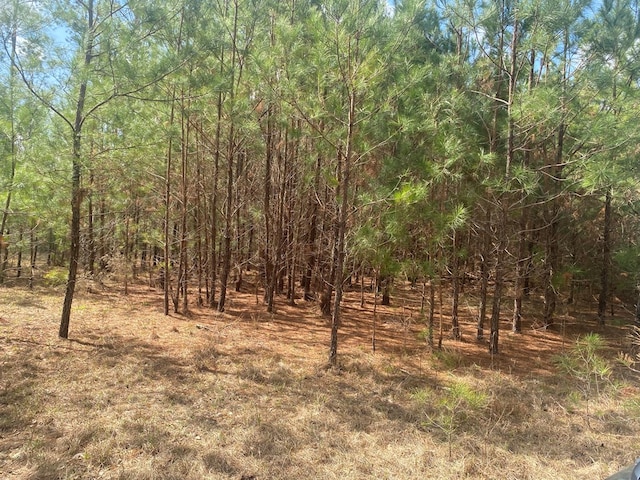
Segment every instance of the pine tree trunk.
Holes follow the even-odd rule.
[[[72,199],[71,203],[72,211],[72,216],[70,237],[71,241],[68,277],[66,287],[59,332],[61,338],[68,338],[71,309],[76,283],[80,250],[80,219],[81,197],[80,187],[81,171],[80,148],[81,146],[80,133],[76,132],[74,136],[73,150],[72,181]],[[83,84],[85,88],[81,89],[81,93],[78,110],[81,115],[86,89],[86,84]],[[77,118],[78,124],[81,120]]]
[[[163,304],[164,315],[169,315],[171,280],[171,245],[170,222],[171,198],[171,179],[173,140],[169,137],[167,152],[165,171],[165,183],[164,202],[165,206],[164,219],[164,262],[162,274],[163,292],[164,293]],[[172,104],[170,116],[170,125],[173,125],[174,113],[174,108]]]
[[[490,227],[491,217],[491,211],[487,208],[486,217],[485,228],[482,229],[482,242],[480,264],[480,294],[477,324],[477,332],[476,337],[479,342],[484,339],[484,328],[486,317],[489,276],[490,273],[488,260],[491,241],[490,235],[488,231]]]
[[[495,355],[499,353],[499,339],[500,321],[503,281],[504,259],[507,254],[507,241],[506,237],[507,233],[507,209],[504,203],[505,199],[501,198],[498,204],[500,209],[502,210],[498,228],[496,235],[498,239],[494,277],[494,288],[490,326],[489,351],[490,355]]]
[[[88,207],[87,217],[88,221],[87,228],[88,250],[88,266],[87,266],[89,273],[93,276],[95,272],[96,247],[94,225],[93,189],[94,179],[93,171],[91,169],[89,176],[89,187],[90,189],[87,196],[88,203],[87,207]]]
[[[234,170],[233,167],[233,158],[235,154],[234,141],[234,127],[232,123],[229,133],[229,141],[227,155],[227,179],[226,194],[225,217],[225,222],[223,238],[223,261],[220,279],[220,294],[217,311],[224,312],[226,300],[227,286],[231,265],[231,238],[233,218],[232,214]]]
[[[5,273],[7,268],[8,258],[8,242],[4,239],[10,210],[17,163],[17,145],[15,109],[15,93],[16,71],[14,67],[16,59],[17,49],[17,19],[13,17],[10,36],[11,48],[10,52],[9,83],[10,133],[10,169],[7,187],[7,194],[0,224],[0,284],[4,282]]]
[[[608,186],[605,196],[604,222],[603,225],[603,240],[601,266],[600,283],[600,290],[598,304],[598,322],[601,326],[605,324],[606,310],[610,287],[609,276],[609,270],[611,259],[611,242],[612,220],[612,188]]]
[[[331,329],[331,335],[329,357],[329,363],[333,366],[337,366],[338,331],[341,319],[341,303],[343,294],[344,278],[345,241],[350,173],[350,169],[353,128],[353,120],[355,112],[355,99],[352,93],[350,100],[350,118],[346,153],[344,156],[344,171],[341,176],[340,187],[341,201],[338,212],[338,218],[336,234],[336,252],[335,273],[334,277],[335,281],[335,297],[332,310]],[[342,155],[342,150],[338,149],[338,167],[341,171]]]
[[[635,314],[635,323],[636,327],[640,328],[640,284],[638,284],[636,288],[637,290],[637,300]]]
[[[264,180],[264,189],[263,212],[265,232],[264,251],[265,302],[267,305],[267,312],[273,313],[276,275],[274,262],[272,256],[273,243],[272,224],[273,224],[271,208],[272,182],[272,168],[274,151],[272,109],[273,107],[269,105],[266,111],[266,128],[264,133],[266,148]]]
[[[216,302],[217,277],[218,269],[218,252],[217,248],[218,226],[218,200],[219,174],[219,164],[221,144],[222,104],[222,92],[219,92],[217,102],[217,119],[214,145],[214,164],[213,181],[211,199],[210,226],[210,249],[209,266],[210,270],[209,274],[211,287],[208,300],[210,308],[217,307]],[[224,50],[222,47],[221,56],[221,61],[220,71],[223,71]]]
[[[33,285],[36,268],[37,255],[38,251],[38,247],[36,233],[36,226],[35,222],[33,222],[30,229],[30,268],[29,281],[28,285],[30,289],[33,289]]]
[[[124,294],[126,297],[129,293],[128,286],[128,273],[130,261],[130,216],[128,212],[125,212],[125,227],[124,238],[123,267],[122,265],[124,276]]]
[[[81,172],[82,168],[81,155],[81,132],[84,120],[84,108],[87,92],[88,81],[84,79],[80,85],[73,128],[72,167],[71,192],[71,207],[72,215],[70,233],[70,251],[69,268],[59,332],[61,338],[68,338],[71,310],[75,290],[80,252],[80,229],[82,196],[81,187]],[[94,0],[89,0],[85,3],[87,10],[87,34],[84,56],[84,68],[88,69],[93,57],[93,48],[95,31],[94,10]]]
[[[460,285],[459,272],[459,264],[457,240],[457,234],[454,229],[452,241],[452,257],[453,255],[452,264],[452,314],[451,318],[452,324],[452,336],[454,340],[459,341],[461,338],[458,314],[459,304]]]
[[[318,208],[318,202],[315,195],[311,195],[311,210],[309,228],[307,236],[306,268],[303,280],[304,294],[304,301],[311,301],[313,298],[312,291],[312,277],[316,262],[316,240],[317,230]],[[318,155],[314,177],[314,194],[318,191],[320,179],[321,163],[320,157]]]
[[[188,268],[188,242],[187,221],[189,208],[188,185],[189,172],[188,171],[188,151],[190,131],[188,120],[185,116],[185,95],[183,91],[181,98],[181,157],[181,197],[180,246],[178,276],[178,296],[182,294],[182,311],[184,314],[188,313],[188,280],[187,276]]]
[[[429,313],[427,325],[427,342],[432,352],[434,348],[434,338],[433,334],[434,330],[435,310],[435,296],[436,292],[435,283],[433,278],[431,278],[429,284]]]
[[[229,127],[227,150],[227,178],[226,193],[225,220],[223,244],[223,262],[220,283],[220,296],[217,311],[224,312],[225,308],[228,278],[230,273],[231,261],[231,238],[233,219],[232,215],[233,209],[233,204],[234,158],[236,153],[235,136],[235,130],[233,120]],[[235,99],[235,94],[237,46],[236,46],[238,26],[238,2],[234,1],[233,28],[231,34],[231,57],[230,61],[231,69],[229,98],[232,105]]]
[[[554,315],[556,307],[557,297],[556,287],[554,279],[557,271],[558,259],[558,249],[557,240],[558,236],[557,232],[558,228],[558,221],[553,217],[549,226],[549,232],[547,235],[546,246],[545,269],[545,283],[543,323],[545,327],[551,327],[554,323]],[[555,207],[551,209],[555,212]]]
[[[21,228],[18,233],[18,250],[16,266],[16,278],[20,278],[22,274],[22,259],[23,249],[22,245],[23,237],[23,231]]]
[[[514,291],[514,311],[512,321],[512,331],[515,333],[521,333],[522,329],[522,309],[524,293],[524,280],[527,261],[527,236],[526,232],[527,224],[527,207],[524,206],[521,213],[520,224],[518,235],[518,257],[516,261],[516,265]]]

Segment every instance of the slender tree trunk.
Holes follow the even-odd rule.
[[[557,296],[555,277],[557,273],[558,259],[558,227],[557,214],[555,206],[555,201],[553,201],[551,206],[552,218],[548,227],[548,232],[546,242],[545,271],[544,311],[543,316],[543,323],[545,327],[551,327],[554,323],[554,316],[556,308]]]
[[[435,309],[435,295],[436,293],[435,282],[432,277],[429,282],[429,312],[427,330],[428,328],[427,337],[427,342],[432,352],[434,348],[434,337],[433,335],[434,331]]]
[[[353,131],[355,115],[355,96],[352,92],[350,99],[349,124],[348,128],[346,153],[344,156],[344,170],[342,174],[340,193],[342,195],[338,213],[338,218],[336,235],[337,239],[336,250],[337,257],[335,264],[335,297],[332,311],[331,328],[331,335],[329,357],[329,363],[333,366],[337,365],[338,334],[341,318],[341,303],[343,294],[344,280],[345,240],[347,217],[349,186],[350,181]],[[340,158],[343,154],[340,148],[337,154]]]
[[[80,229],[82,196],[81,187],[81,173],[82,169],[81,156],[81,133],[84,120],[84,111],[88,82],[85,78],[80,85],[76,106],[75,118],[73,128],[71,199],[71,207],[72,215],[70,233],[70,253],[69,268],[59,332],[61,338],[68,338],[71,309],[76,283],[80,250]],[[94,0],[88,0],[85,4],[87,11],[87,31],[84,48],[84,69],[88,70],[93,57],[93,46],[95,38]]]
[[[189,178],[188,165],[188,153],[190,138],[190,129],[188,120],[185,116],[185,96],[183,92],[181,96],[182,111],[181,116],[181,212],[180,235],[180,248],[178,276],[178,295],[182,294],[182,313],[188,314],[188,232],[188,219],[189,201],[188,182]]]
[[[635,312],[635,323],[636,327],[640,328],[640,283],[636,286],[637,294],[637,300]]]
[[[130,263],[130,216],[128,211],[124,213],[126,214],[125,221],[124,244],[124,257],[123,261],[124,283],[124,294],[126,297],[129,293],[128,286],[128,274]]]
[[[460,285],[459,272],[459,264],[457,239],[457,233],[454,229],[453,233],[452,244],[452,253],[453,257],[452,262],[452,314],[451,318],[452,324],[452,336],[454,340],[460,340],[461,338],[458,314],[459,304]]]
[[[500,231],[497,232],[498,239],[498,249],[496,257],[496,263],[494,277],[493,301],[491,309],[491,331],[489,335],[489,354],[496,355],[500,352],[498,347],[500,332],[500,308],[502,300],[503,272],[503,265],[504,259],[507,249],[505,237],[506,237],[506,229],[507,219],[506,206],[502,204],[503,200],[500,201],[502,211],[500,223]]]
[[[30,230],[30,268],[29,281],[28,285],[30,289],[33,289],[33,285],[36,268],[37,254],[38,250],[38,246],[36,232],[36,223],[33,221]]]
[[[444,311],[443,288],[443,279],[441,274],[439,279],[438,286],[439,313],[439,324],[438,345],[438,349],[442,349],[444,337]]]
[[[491,326],[489,345],[489,350],[492,355],[499,354],[499,337],[501,305],[503,290],[504,262],[508,254],[508,203],[506,195],[502,195],[498,200],[498,206],[500,213],[498,228],[496,233],[498,240],[498,247],[496,255],[494,294],[492,303]],[[515,158],[515,122],[512,110],[514,104],[517,75],[517,49],[519,37],[519,23],[517,17],[513,20],[513,32],[511,44],[511,60],[509,71],[507,110],[508,133],[507,140],[507,153],[504,180],[509,182],[511,175],[511,171]]]
[[[555,280],[558,273],[560,264],[559,243],[559,221],[561,208],[557,199],[561,189],[560,182],[562,177],[564,148],[564,143],[566,131],[565,119],[567,115],[567,82],[569,78],[568,69],[569,61],[569,31],[565,27],[563,38],[562,63],[562,82],[561,109],[563,117],[558,127],[557,141],[554,162],[550,169],[552,173],[550,180],[551,184],[550,191],[551,199],[546,249],[545,272],[544,325],[548,327],[553,325],[558,293]]]
[[[272,231],[272,218],[271,206],[272,184],[272,167],[274,151],[273,130],[273,105],[268,105],[266,112],[266,124],[265,135],[266,152],[265,163],[263,213],[265,225],[264,267],[265,289],[265,301],[267,305],[267,312],[273,312],[273,307],[275,288],[275,281],[276,274],[274,261],[272,253],[273,246]]]
[[[218,305],[218,312],[224,312],[225,308],[228,278],[230,273],[231,263],[231,239],[233,219],[232,213],[233,211],[233,183],[234,179],[233,158],[235,154],[234,139],[234,124],[230,125],[227,154],[227,179],[226,194],[225,217],[225,222],[223,238],[223,262],[220,280],[220,295]]]
[[[48,248],[46,264],[49,266],[55,264],[55,249],[56,251],[55,239],[52,228],[48,228]]]
[[[373,309],[372,328],[372,352],[374,353],[376,352],[377,332],[377,316],[378,294],[378,286],[376,280],[376,284],[374,290],[374,305]]]
[[[319,187],[321,167],[321,160],[318,155],[314,177],[314,195],[311,195],[311,211],[309,225],[309,229],[307,235],[307,253],[305,274],[303,279],[304,293],[304,300],[309,301],[313,299],[311,292],[312,286],[312,277],[316,262],[316,239],[317,231],[318,209],[318,202],[316,198]]]
[[[14,18],[11,33],[11,40],[9,86],[10,131],[10,166],[9,179],[7,189],[7,194],[0,224],[0,283],[3,283],[8,261],[8,243],[4,239],[10,210],[16,170],[17,162],[15,103],[15,82],[16,74],[15,63],[17,43],[17,19]]]
[[[516,263],[514,289],[514,310],[512,320],[512,332],[521,334],[522,328],[523,299],[528,291],[528,271],[530,263],[530,255],[527,254],[527,240],[528,236],[527,231],[529,210],[527,204],[527,194],[523,192],[522,197],[523,204],[520,216],[517,253],[518,255]],[[535,83],[535,68],[536,50],[531,48],[529,58],[529,64],[528,89],[530,93],[533,91]],[[532,145],[528,145],[524,155],[525,166],[531,165],[532,151]]]
[[[522,309],[524,293],[524,279],[527,261],[526,255],[527,239],[526,231],[527,225],[527,209],[524,205],[521,214],[518,236],[518,256],[516,264],[514,291],[514,311],[512,321],[512,331],[519,334],[522,330]]]
[[[320,307],[321,313],[325,316],[330,316],[332,312],[332,299],[334,291],[334,287],[336,280],[336,258],[337,260],[338,229],[334,226],[334,238],[331,247],[331,264],[329,274],[329,278],[325,280],[324,290],[322,291],[320,299]]]
[[[94,183],[93,169],[89,173],[89,191],[87,195],[88,205],[88,210],[87,214],[88,220],[87,228],[88,246],[88,270],[92,277],[95,275],[95,269],[96,247],[94,225],[93,189]]]
[[[106,201],[104,197],[101,197],[99,204],[99,215],[98,213],[99,225],[98,235],[97,237],[99,240],[97,248],[97,252],[98,258],[97,258],[100,271],[104,270],[105,266],[105,261],[107,249],[106,226],[107,212]]]
[[[20,228],[18,234],[18,250],[16,266],[16,278],[20,278],[22,273],[22,259],[23,249],[22,245],[23,237],[23,232],[22,228]]]
[[[195,177],[196,181],[195,186],[195,209],[193,217],[194,221],[195,263],[197,282],[197,294],[196,303],[199,308],[204,304],[203,296],[204,277],[203,272],[206,267],[207,237],[203,211],[206,207],[206,200],[204,200],[203,190],[204,178],[202,162],[202,139],[200,133],[202,129],[201,121],[195,133],[195,150],[196,168]]]
[[[490,209],[487,209],[486,216],[485,228],[482,229],[482,242],[480,264],[480,295],[477,324],[477,332],[476,337],[479,342],[484,338],[484,327],[486,318],[487,300],[489,281],[489,251],[491,243],[490,233],[487,231],[490,227],[491,217],[491,213]]]
[[[218,312],[224,312],[225,308],[228,278],[230,273],[231,263],[231,237],[233,221],[233,193],[234,171],[234,158],[236,154],[235,135],[235,128],[234,119],[230,118],[231,122],[229,126],[227,150],[227,178],[226,193],[225,220],[223,244],[223,262],[220,283],[220,296],[218,304]],[[238,11],[238,4],[237,0],[234,3],[233,29],[231,33],[231,43],[232,47],[230,63],[231,67],[230,86],[230,101],[233,106],[235,100],[236,64],[237,51]]]
[[[601,326],[605,324],[606,310],[610,287],[609,277],[609,273],[611,258],[611,242],[612,220],[612,188],[608,186],[605,196],[604,222],[603,225],[603,239],[601,265],[600,282],[600,290],[598,304],[598,322]]]
[[[164,220],[164,271],[162,277],[163,281],[164,299],[163,305],[164,307],[164,315],[169,315],[169,311],[171,286],[171,242],[170,216],[171,204],[171,181],[173,141],[170,136],[168,143],[165,173],[165,196],[164,201],[165,205]],[[173,124],[175,111],[172,103],[170,117],[170,126]]]
[[[219,165],[221,142],[222,104],[222,92],[219,92],[217,102],[217,118],[215,138],[214,161],[213,184],[212,188],[211,203],[210,260],[209,259],[210,268],[211,290],[209,297],[209,305],[211,308],[216,307],[216,296],[218,263],[217,245],[218,229],[218,197],[219,175]],[[224,49],[222,49],[221,56],[221,65],[220,69],[222,74],[223,68]]]
[[[236,273],[234,285],[236,292],[240,292],[242,287],[244,266],[245,262],[244,245],[244,240],[246,236],[243,219],[243,206],[245,203],[244,199],[247,197],[247,187],[248,183],[247,174],[248,166],[246,165],[248,160],[247,150],[243,149],[240,153],[236,165],[236,180],[240,183],[239,187],[235,189],[236,193],[235,206],[235,233],[236,241],[235,243]]]

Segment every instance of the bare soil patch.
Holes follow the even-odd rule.
[[[597,328],[588,303],[565,311],[555,330],[539,330],[536,315],[526,318],[523,334],[509,334],[507,311],[501,338],[501,355],[490,357],[486,344],[475,341],[474,297],[464,297],[462,322],[463,340],[455,343],[445,336],[443,351],[429,352],[419,334],[424,328],[419,312],[420,295],[406,286],[397,287],[391,306],[377,308],[376,353],[371,350],[373,299],[369,293],[362,309],[357,290],[347,294],[340,336],[340,371],[327,370],[329,326],[313,303],[298,301],[296,306],[286,306],[281,298],[275,314],[268,314],[254,292],[233,293],[224,314],[196,307],[187,315],[163,316],[161,292],[136,285],[126,297],[116,288],[78,295],[74,304],[69,341],[57,338],[62,291],[51,289],[0,288],[0,479],[289,479],[293,478],[344,479],[419,479],[430,478],[545,479],[604,478],[632,460],[640,453],[640,391],[631,372],[621,366],[587,407],[575,380],[560,375],[553,358],[572,347],[579,335],[595,330],[607,339],[606,355],[615,366],[615,355],[629,347],[625,326],[629,315],[621,308],[612,325]],[[447,410],[455,384],[463,384],[487,398],[480,408],[463,404]]]

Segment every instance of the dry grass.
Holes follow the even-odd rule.
[[[590,404],[590,428],[575,386],[556,372],[551,359],[563,341],[570,345],[571,336],[530,331],[523,335],[504,335],[502,356],[491,359],[476,342],[446,343],[446,351],[431,356],[417,340],[418,324],[408,333],[393,320],[408,309],[382,311],[377,354],[371,354],[367,312],[355,307],[348,308],[342,335],[341,371],[326,370],[328,327],[310,305],[283,308],[276,315],[266,315],[251,294],[236,294],[225,315],[197,309],[188,316],[162,316],[160,293],[140,290],[127,297],[115,294],[83,294],[75,300],[70,341],[57,339],[60,290],[0,288],[0,475],[4,479],[281,479],[304,478],[333,479],[546,479],[605,478],[640,453],[640,393],[631,380],[621,376]],[[459,381],[488,399],[473,415],[467,410],[455,410],[455,431],[448,437],[441,427],[449,385]],[[619,349],[620,333],[612,327],[609,331],[612,357]]]

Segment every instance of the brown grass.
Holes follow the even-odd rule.
[[[431,354],[417,337],[421,328],[415,291],[399,290],[392,306],[380,309],[377,352],[371,353],[371,304],[360,310],[358,292],[348,294],[340,346],[341,370],[326,369],[328,326],[310,303],[278,308],[277,314],[266,314],[252,293],[233,294],[225,315],[197,308],[188,315],[162,316],[160,292],[138,287],[127,297],[117,293],[79,294],[74,304],[70,341],[56,338],[62,291],[49,289],[0,288],[0,478],[15,479],[356,479],[553,479],[604,478],[635,458],[640,450],[640,392],[629,371],[618,367],[615,379],[590,405],[590,427],[575,382],[559,375],[552,357],[571,347],[577,335],[592,329],[607,337],[611,359],[626,345],[623,327],[611,326],[598,330],[587,311],[566,312],[565,328],[554,331],[534,330],[535,318],[529,319],[523,335],[501,334],[502,354],[493,358],[475,341],[470,308],[463,322],[463,342],[445,341],[445,350]],[[473,415],[461,410],[451,444],[439,425],[448,389],[456,381],[486,395],[487,405]]]

